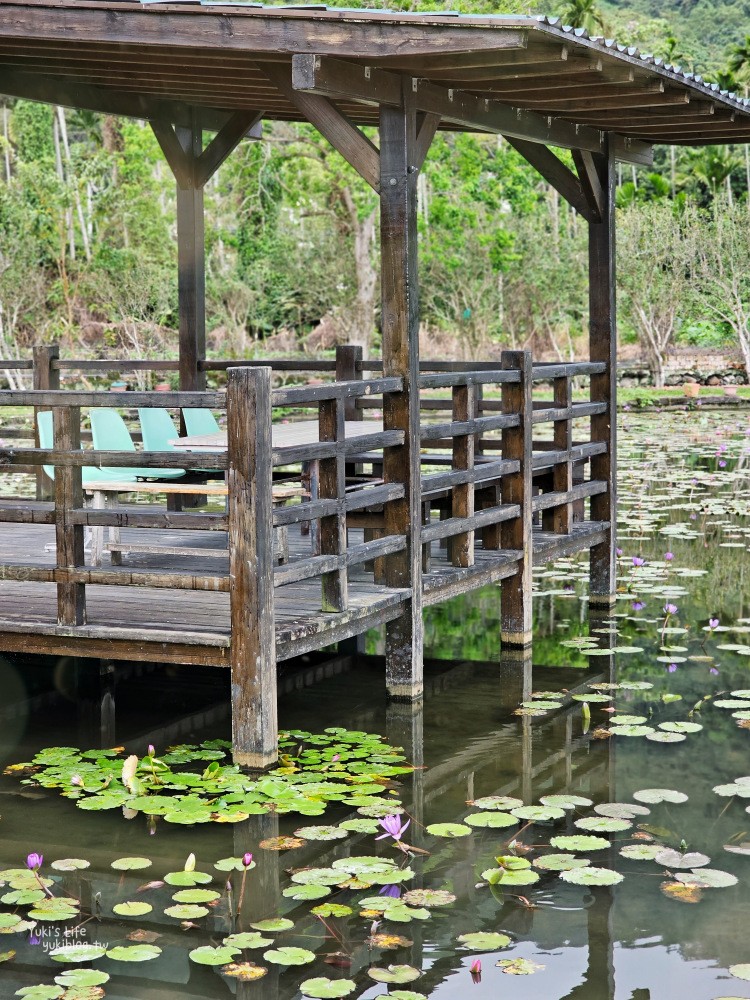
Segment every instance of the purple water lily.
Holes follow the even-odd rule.
[[[401,897],[401,886],[394,884],[384,886],[380,889],[378,894],[397,899]]]
[[[637,556],[632,556],[632,563],[634,567],[640,567],[645,565],[645,559],[641,557]]]
[[[677,671],[678,668],[676,663],[670,663],[667,668],[668,673],[673,673]]]
[[[710,669],[709,667],[709,674],[714,675],[714,676],[719,674],[719,670],[715,667],[711,667]]]
[[[637,612],[641,610],[645,607],[645,603],[637,600],[632,602],[631,606],[632,610]]]
[[[410,824],[410,819],[403,824],[399,815],[389,815],[379,820],[379,824],[386,832],[374,839],[379,840],[390,837],[396,841],[400,841],[403,834]]]
[[[669,616],[677,614],[678,610],[677,606],[671,603],[667,603],[663,609],[666,615]]]
[[[242,859],[242,863],[245,868],[248,868],[252,864],[253,860],[253,853],[248,852],[243,855]]]
[[[709,618],[708,626],[711,631],[715,630],[719,625],[719,618]]]
[[[665,561],[670,562],[674,559],[674,555],[671,551],[666,553],[665,553],[664,557]]]
[[[27,856],[26,863],[28,868],[32,871],[36,872],[43,866],[43,855],[33,852]]]

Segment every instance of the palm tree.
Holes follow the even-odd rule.
[[[604,29],[604,20],[595,0],[569,0],[561,15],[563,23],[575,28],[581,28],[591,32]]]
[[[746,35],[743,43],[734,44],[731,49],[728,64],[729,71],[738,75],[742,70],[750,68],[750,35]]]

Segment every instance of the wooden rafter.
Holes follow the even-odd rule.
[[[599,208],[586,195],[582,179],[567,167],[553,152],[542,145],[507,136],[506,140],[557,190],[566,201],[588,221],[599,221]]]
[[[151,122],[152,128],[180,188],[203,187],[210,178],[252,128],[261,121],[263,112],[247,111],[236,111],[204,150],[196,158],[184,148],[172,126],[161,122]]]

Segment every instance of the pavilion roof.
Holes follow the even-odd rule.
[[[199,107],[205,128],[217,129],[238,109],[261,111],[267,119],[305,121],[296,92],[325,94],[356,125],[376,125],[378,118],[377,100],[407,80],[421,111],[441,113],[441,128],[486,130],[513,135],[513,122],[524,122],[517,135],[556,145],[595,148],[592,137],[600,131],[616,133],[637,162],[639,149],[656,142],[692,145],[750,141],[750,102],[664,61],[546,17],[469,15],[450,12],[409,13],[331,8],[311,4],[293,7],[222,3],[211,0],[101,2],[93,0],[0,0],[0,93],[112,113],[179,123],[190,108]]]

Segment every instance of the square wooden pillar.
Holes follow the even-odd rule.
[[[403,390],[384,397],[384,428],[404,430],[404,445],[386,450],[383,475],[387,482],[405,483],[405,498],[385,505],[386,534],[404,534],[407,549],[386,558],[386,584],[411,590],[401,615],[386,626],[386,686],[391,697],[410,700],[423,696],[423,633],[422,610],[420,426],[419,399],[419,319],[417,231],[417,182],[419,171],[416,112],[410,106],[410,95],[405,90],[402,108],[380,106],[380,184],[382,347],[384,375],[403,378]]]
[[[590,320],[590,360],[605,363],[605,371],[591,377],[591,401],[607,403],[606,412],[591,417],[591,440],[606,443],[606,452],[591,459],[591,478],[607,483],[606,491],[591,498],[591,520],[608,523],[605,539],[590,550],[590,603],[594,606],[614,604],[616,589],[616,576],[617,456],[616,451],[617,349],[615,266],[615,211],[616,167],[613,139],[609,137],[604,155],[595,155],[594,160],[603,193],[601,222],[589,222],[589,298]]]
[[[199,370],[199,362],[205,360],[205,263],[204,198],[203,185],[197,181],[194,171],[186,171],[177,182],[178,289],[179,317],[179,367],[180,389],[184,391],[199,391],[205,389],[206,382],[205,373]],[[195,121],[192,128],[176,127],[175,133],[188,163],[194,164],[203,151],[202,129]]]

